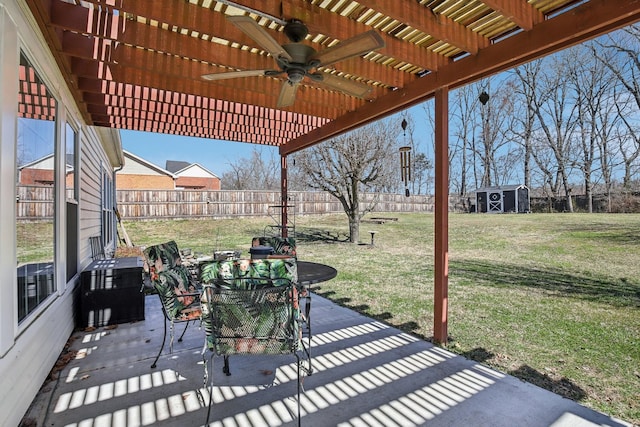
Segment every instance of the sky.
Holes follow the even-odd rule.
[[[165,168],[167,160],[182,161],[199,164],[219,177],[230,170],[230,164],[241,158],[249,158],[256,148],[264,158],[274,157],[279,159],[279,152],[277,147],[265,146],[258,144],[225,141],[213,139],[197,138],[137,131],[121,130],[121,136],[123,149],[143,159],[160,167]],[[416,127],[420,127],[420,120],[416,120]],[[420,108],[417,113],[424,115]]]
[[[125,130],[121,130],[121,136],[123,149],[143,159],[160,167],[165,168],[167,160],[182,161],[193,163],[197,163],[219,177],[230,170],[230,164],[241,158],[249,158],[255,148],[264,156],[279,156],[277,147],[266,146],[239,142],[233,142],[211,139],[178,136],[165,134]]]

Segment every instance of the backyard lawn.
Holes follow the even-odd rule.
[[[451,214],[449,218],[449,341],[445,346],[450,350],[632,423],[640,425],[640,252],[640,214],[533,214],[525,215]],[[363,223],[360,229],[361,241],[370,243],[370,231],[376,231],[375,246],[347,244],[348,223],[344,215],[310,216],[295,217],[299,259],[326,263],[339,269],[337,278],[318,287],[316,293],[428,340],[432,336],[433,314],[433,255],[434,217],[430,214],[394,214],[379,215],[399,218],[382,224]],[[217,249],[238,249],[247,255],[252,237],[261,235],[270,218],[126,222],[125,226],[134,243],[143,246],[175,239],[181,248],[208,254]]]

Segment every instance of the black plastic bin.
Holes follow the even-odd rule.
[[[273,249],[271,246],[257,245],[259,246],[255,246],[251,247],[249,251],[252,259],[263,259],[269,257],[267,256],[273,254]]]
[[[82,271],[79,307],[76,318],[76,326],[81,328],[92,327],[99,327],[142,320],[145,318],[145,293],[141,292],[142,282],[142,260],[137,257],[129,257],[100,260],[96,260]]]

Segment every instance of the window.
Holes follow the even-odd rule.
[[[78,177],[79,165],[77,153],[78,151],[78,139],[77,132],[68,122],[65,127],[65,182],[66,204],[66,277],[67,281],[71,280],[76,274],[78,270]]]
[[[79,166],[78,165],[76,153],[78,147],[77,134],[74,128],[67,122],[65,129],[66,144],[65,179],[66,197],[67,201],[73,201],[77,202],[78,197],[77,170]]]
[[[105,247],[110,246],[113,242],[115,231],[115,198],[112,172],[104,167],[102,175],[102,225],[102,234]]]
[[[55,274],[55,227],[55,203],[57,166],[56,133],[57,103],[47,87],[25,55],[21,51],[19,71],[19,92],[17,148],[17,175],[16,226],[18,301],[18,320],[22,321],[42,303],[47,297],[56,291]]]

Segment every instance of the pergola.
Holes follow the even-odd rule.
[[[232,0],[25,0],[45,35],[62,73],[88,125],[191,136],[274,146],[279,148],[282,168],[282,200],[287,201],[287,155],[435,97],[436,180],[434,338],[441,343],[447,341],[448,233],[448,91],[640,20],[640,0],[401,0]],[[284,32],[287,22],[305,25],[309,33],[298,42],[314,50],[278,48],[293,41]],[[308,74],[264,72],[281,68],[283,58]],[[369,51],[349,50],[349,46],[368,47],[356,38],[366,33],[373,48]],[[341,52],[336,61],[329,60],[331,49]],[[285,201],[281,221],[287,222]],[[234,22],[228,16],[247,16]],[[217,73],[242,72],[228,77]]]

